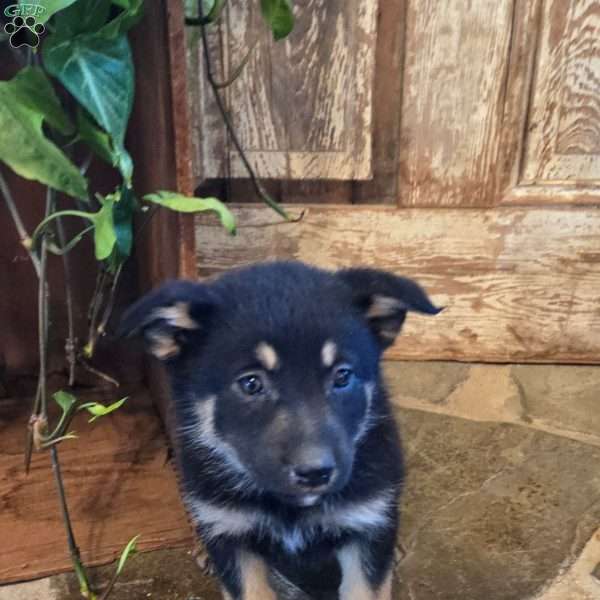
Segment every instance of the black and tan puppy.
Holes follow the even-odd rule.
[[[226,598],[249,600],[274,600],[273,573],[281,574],[301,587],[312,586],[310,575],[332,559],[334,579],[341,600],[386,600],[390,599],[392,560],[397,528],[397,501],[403,475],[401,451],[396,429],[378,366],[383,350],[395,340],[409,310],[433,315],[439,311],[415,282],[377,270],[353,269],[330,272],[291,262],[274,262],[233,271],[210,283],[171,282],[140,300],[125,315],[121,329],[127,334],[143,333],[153,354],[164,362],[170,378],[179,435],[177,454],[182,473],[187,504],[219,575]]]

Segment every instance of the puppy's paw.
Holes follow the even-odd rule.
[[[214,565],[210,557],[206,551],[203,547],[198,547],[194,552],[194,558],[202,574],[206,576],[212,577],[216,577],[217,575]]]

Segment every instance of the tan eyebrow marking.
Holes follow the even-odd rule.
[[[337,347],[335,343],[331,340],[327,340],[324,344],[321,351],[321,356],[322,362],[325,367],[331,367],[334,363],[337,353]]]
[[[279,365],[279,359],[277,354],[274,348],[269,344],[265,342],[261,342],[256,346],[255,353],[257,358],[267,370],[271,371],[277,369]]]

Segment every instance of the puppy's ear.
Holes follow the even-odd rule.
[[[150,353],[161,360],[173,359],[180,355],[188,342],[206,326],[209,318],[216,306],[205,285],[182,280],[169,282],[147,294],[126,310],[121,320],[118,331],[119,336],[132,337],[138,335],[143,335]]]
[[[400,277],[384,271],[364,268],[352,268],[338,271],[338,275],[352,290],[354,303],[363,314],[373,332],[384,349],[392,344],[400,331],[408,311],[414,311],[434,316],[444,309],[434,306],[423,289],[411,279]]]

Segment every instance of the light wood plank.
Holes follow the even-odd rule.
[[[501,203],[505,205],[522,206],[578,205],[591,205],[600,206],[600,188],[591,188],[587,187],[579,188],[574,185],[534,185],[530,186],[524,185],[515,187],[501,199]]]
[[[210,32],[212,54],[219,78],[227,80],[252,45],[257,44],[239,79],[222,91],[242,145],[259,176],[266,178],[293,179],[368,179],[371,175],[371,120],[376,31],[377,1],[363,2],[359,0],[308,0],[295,4],[296,26],[286,41],[274,42],[262,22],[259,4],[234,0],[228,2],[224,18]],[[196,33],[190,32],[188,58],[191,93],[189,99],[193,114],[192,135],[196,137],[196,168],[202,177],[246,177],[247,173],[235,151],[229,143],[217,116],[211,92],[206,84],[199,41]]]
[[[271,211],[261,206],[234,206],[239,225],[238,235],[230,238],[211,217],[199,217],[197,227],[198,273],[204,276],[256,261],[294,258],[327,268],[367,265],[415,278],[423,284],[437,304],[447,306],[446,311],[434,318],[411,315],[401,338],[389,352],[390,358],[443,359],[481,361],[600,362],[600,211],[595,208],[523,208],[501,207],[493,210],[419,209],[396,210],[383,207],[290,206],[291,215],[299,216],[303,210],[305,216],[298,223],[284,223]]]

